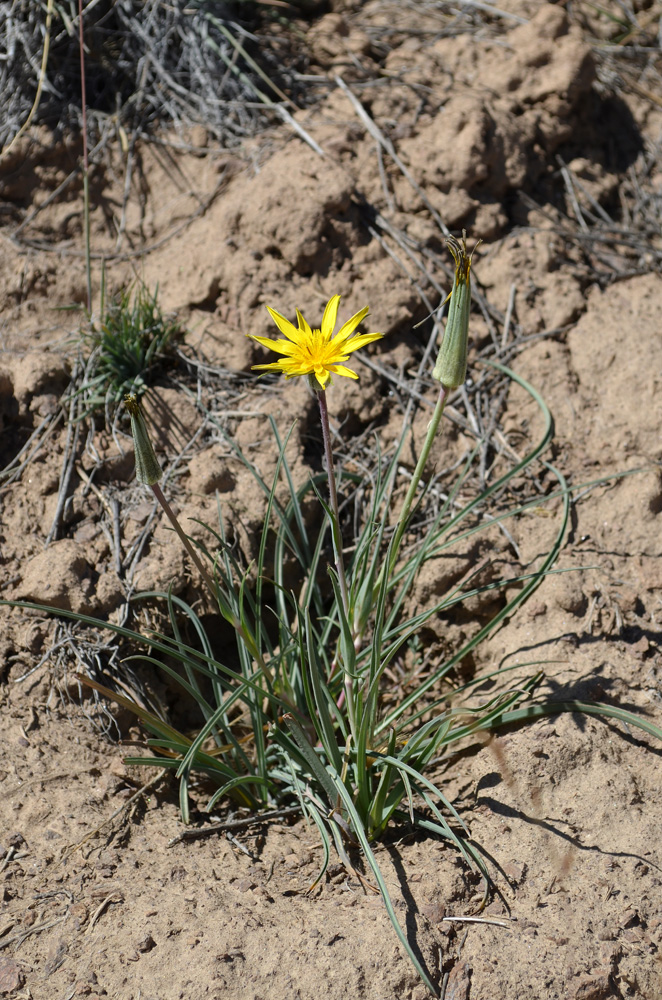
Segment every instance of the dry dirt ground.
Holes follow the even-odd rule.
[[[98,154],[92,172],[93,293],[98,301],[102,256],[113,289],[140,275],[187,328],[183,364],[154,390],[159,449],[171,474],[165,490],[184,515],[214,519],[217,490],[237,541],[250,553],[261,516],[259,498],[219,434],[200,429],[202,399],[267,474],[275,462],[267,417],[283,428],[300,415],[289,448],[300,481],[320,465],[320,443],[305,385],[256,381],[249,369],[265,355],[245,334],[270,331],[265,301],[291,317],[297,305],[311,318],[338,291],[347,316],[369,302],[372,325],[386,337],[365,351],[360,384],[337,385],[329,392],[332,422],[344,441],[366,441],[374,428],[388,445],[403,411],[402,382],[415,376],[432,329],[425,303],[436,309],[449,282],[441,226],[484,240],[474,259],[476,303],[471,328],[472,379],[481,371],[478,355],[501,358],[539,390],[555,417],[555,444],[546,456],[576,485],[632,468],[646,471],[577,492],[558,569],[580,569],[548,577],[530,600],[462,667],[466,672],[544,660],[544,689],[558,696],[610,701],[661,723],[662,427],[660,76],[658,4],[635,4],[638,28],[615,37],[618,26],[588,6],[503,0],[500,16],[448,13],[451,4],[353,3],[299,24],[315,75],[330,77],[327,97],[294,117],[304,136],[285,124],[230,152],[213,148],[202,133],[160,137],[137,146],[125,202],[125,161],[119,136]],[[95,652],[45,615],[3,608],[0,659],[0,995],[44,1000],[107,997],[116,1000],[318,1000],[421,1000],[427,994],[398,944],[382,904],[337,864],[312,896],[304,892],[320,865],[316,832],[289,818],[170,845],[182,831],[174,786],[165,779],[135,795],[154,774],[125,767],[117,738],[140,738],[136,723],[79,688],[73,670],[110,671],[113,650]],[[399,916],[446,1000],[658,1000],[662,995],[662,748],[652,737],[597,719],[567,713],[510,731],[444,762],[438,776],[489,858],[497,889],[479,923],[454,919],[476,914],[477,884],[453,849],[399,830],[377,849]],[[76,180],[52,197],[78,161],[79,144],[39,129],[3,158],[0,278],[0,465],[8,468],[36,429],[51,431],[19,475],[0,486],[0,586],[3,595],[112,618],[120,613],[128,588],[169,587],[195,601],[195,579],[133,475],[126,427],[79,432],[65,508],[56,511],[68,425],[56,418],[76,354],[77,317],[61,308],[85,300],[81,189]],[[523,389],[510,385],[494,408],[479,394],[455,396],[434,459],[448,468],[494,412],[502,445],[518,455],[541,434],[542,418]],[[526,565],[548,544],[558,507],[553,504],[512,521],[494,555]],[[424,636],[432,655],[489,611],[478,601]],[[439,592],[443,567],[432,566],[418,583],[421,599]],[[417,426],[424,427],[434,389],[424,372]],[[455,579],[479,553],[459,553]],[[194,827],[209,819],[194,810]]]

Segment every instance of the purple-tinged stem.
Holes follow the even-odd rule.
[[[155,496],[172,525],[184,547],[198,569],[202,577],[210,591],[213,599],[217,600],[217,592],[216,587],[209,574],[203,565],[198,555],[180,525],[176,516],[165,497],[158,483],[153,483],[151,488]]]
[[[344,565],[337,493],[327,404],[325,390],[317,389],[324,446],[331,512],[331,523],[335,561],[344,613],[349,621],[349,596]],[[345,673],[345,693],[347,701],[347,712],[351,732],[355,737],[354,696],[351,677]],[[342,705],[343,698],[341,692],[338,707]]]
[[[83,0],[79,0],[78,4],[79,16],[79,41],[81,85],[82,134],[83,142],[83,167],[85,244],[87,291],[87,304],[88,316],[92,311],[91,263],[90,240],[90,214],[89,191],[89,167],[87,125],[87,115],[84,50],[83,13]]]
[[[220,600],[217,588],[190,541],[182,529],[174,512],[170,506],[158,483],[151,484],[151,489],[172,525],[184,547],[198,569],[210,592],[215,601]],[[255,659],[260,670],[272,686],[274,682],[274,675],[240,621],[236,618],[233,622],[234,627],[242,637],[247,647]]]
[[[340,520],[331,439],[327,404],[325,390],[317,390],[321,420],[330,503],[332,515],[332,535],[335,560],[344,612],[349,618],[349,599],[342,550],[342,541],[340,531]]]

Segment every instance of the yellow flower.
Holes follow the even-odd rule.
[[[358,375],[343,364],[352,352],[383,337],[380,333],[354,335],[354,331],[367,315],[370,308],[366,306],[345,323],[334,337],[333,332],[336,321],[340,295],[335,295],[327,302],[320,329],[312,329],[297,308],[298,328],[274,309],[266,307],[285,340],[277,340],[251,335],[252,339],[284,356],[281,360],[267,364],[253,365],[253,369],[281,372],[288,378],[309,374],[313,388],[325,389],[332,374],[358,379]]]

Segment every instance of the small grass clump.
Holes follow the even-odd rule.
[[[101,310],[101,319],[84,334],[84,341],[89,350],[83,383],[79,391],[83,395],[85,412],[89,413],[97,409],[118,404],[125,395],[142,396],[160,366],[171,359],[173,349],[182,332],[178,322],[164,315],[158,303],[158,287],[152,294],[143,282],[138,281],[131,288],[119,290]]]

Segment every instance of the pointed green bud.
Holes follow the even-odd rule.
[[[163,473],[155,454],[150,440],[143,415],[136,396],[128,395],[125,398],[125,404],[131,416],[131,426],[134,445],[135,467],[136,479],[142,484],[152,486],[162,478]]]
[[[454,280],[450,296],[450,302],[444,336],[433,372],[433,378],[441,383],[445,388],[453,389],[462,386],[466,379],[468,333],[471,298],[470,270],[473,253],[478,245],[479,240],[471,254],[467,254],[466,241],[466,233],[464,230],[461,243],[452,236],[448,238],[447,245],[456,263]]]

